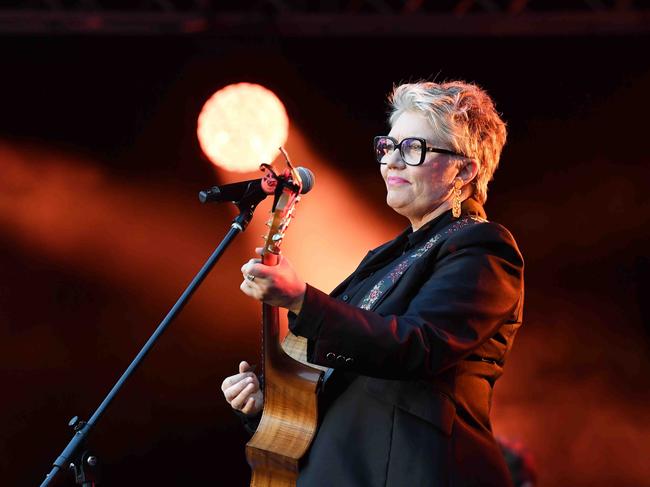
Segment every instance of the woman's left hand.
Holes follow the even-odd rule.
[[[301,309],[307,284],[299,278],[288,259],[281,255],[277,266],[268,266],[261,263],[261,259],[252,259],[242,266],[241,271],[244,277],[239,289],[247,295],[271,305],[286,308],[297,314]],[[262,248],[257,248],[256,253],[261,254]]]

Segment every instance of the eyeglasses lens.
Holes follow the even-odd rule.
[[[393,153],[395,149],[395,145],[393,141],[387,138],[382,137],[378,137],[375,141],[375,148],[376,158],[379,163],[384,163],[383,159]]]
[[[422,152],[423,147],[421,141],[417,139],[408,138],[401,141],[400,151],[403,159],[407,164],[411,164],[416,165],[420,163]]]
[[[420,164],[422,156],[423,148],[422,142],[415,138],[407,138],[402,140],[402,142],[398,144],[401,157],[404,162],[411,165],[416,165]],[[388,162],[384,159],[392,155],[396,148],[395,142],[389,138],[385,137],[377,137],[375,140],[375,152],[377,161],[383,164]]]

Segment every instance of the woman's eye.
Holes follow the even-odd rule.
[[[407,146],[408,150],[415,152],[420,152],[422,148],[421,144],[418,142],[414,142],[412,143],[411,143]]]

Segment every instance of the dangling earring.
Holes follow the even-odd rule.
[[[463,184],[463,180],[460,178],[456,178],[454,181],[454,192],[452,204],[452,214],[454,218],[459,218],[461,214],[461,191]]]

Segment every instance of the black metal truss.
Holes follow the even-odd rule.
[[[184,0],[109,1],[95,0],[33,0],[25,2],[4,2],[0,9],[0,33],[29,34],[33,33],[62,34],[79,33],[94,34],[179,34],[208,33],[223,36],[253,37],[263,35],[274,35],[291,37],[372,36],[545,36],[646,34],[650,32],[650,8],[639,0],[472,0],[258,0],[254,1]]]

